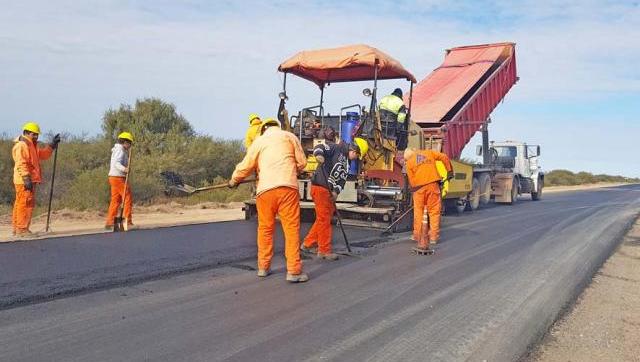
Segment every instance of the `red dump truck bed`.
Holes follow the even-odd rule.
[[[413,92],[411,111],[411,119],[422,128],[426,139],[432,140],[432,144],[453,158],[459,158],[464,147],[488,119],[490,114],[517,80],[516,70],[515,43],[498,43],[481,45],[459,47],[448,50],[442,65],[417,84]]]

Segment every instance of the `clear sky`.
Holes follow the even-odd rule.
[[[276,71],[278,64],[299,50],[365,43],[387,51],[421,79],[442,62],[444,50],[455,46],[504,41],[516,41],[519,81],[492,115],[491,138],[519,140],[542,145],[543,167],[548,170],[559,168],[640,177],[640,6],[638,1],[445,1],[434,0],[356,1],[151,1],[71,1],[0,1],[0,133],[15,135],[25,120],[36,120],[47,130],[94,135],[100,132],[101,117],[106,109],[144,97],[157,97],[173,103],[200,133],[226,138],[242,138],[247,125],[247,114],[255,112],[265,116],[275,115],[282,76]],[[338,113],[341,106],[366,101],[359,91],[369,84],[349,86],[334,84],[326,92],[328,113]],[[318,102],[317,87],[295,78],[289,82],[290,112]],[[384,93],[403,83],[387,82],[379,87]],[[464,154],[471,154],[473,144]]]

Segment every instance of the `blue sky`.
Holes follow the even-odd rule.
[[[299,50],[366,42],[395,56],[421,80],[442,62],[444,50],[453,46],[504,41],[516,41],[519,81],[492,115],[491,135],[494,140],[513,139],[542,144],[544,169],[565,168],[640,177],[639,147],[640,127],[640,8],[639,1],[455,1],[425,0],[377,2],[373,1],[116,1],[0,1],[0,133],[15,135],[24,121],[34,119],[47,130],[92,134],[100,132],[101,117],[106,109],[144,97],[157,97],[173,103],[200,133],[226,138],[242,138],[248,113],[274,115],[282,77],[276,70],[278,64]],[[335,84],[326,91],[327,111],[336,114],[342,105],[365,102],[359,91],[368,84],[344,85]],[[290,111],[317,103],[318,89],[304,80],[292,79],[289,83]],[[390,81],[380,85],[383,92],[406,84]],[[474,139],[465,155],[473,152]]]

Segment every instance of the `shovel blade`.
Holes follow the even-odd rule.
[[[113,231],[115,232],[119,232],[124,231],[123,226],[123,220],[124,218],[119,217],[115,217],[114,220],[114,224]]]

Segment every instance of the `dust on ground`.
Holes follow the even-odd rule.
[[[540,362],[563,361],[640,361],[640,220],[638,218],[618,249],[595,275],[590,286],[584,291],[571,311],[554,325],[541,344],[532,355],[531,360]]]
[[[187,206],[172,202],[172,203],[149,206],[134,206],[133,221],[137,228],[143,229],[212,222],[239,220],[244,218],[243,203],[238,202],[232,203],[220,203],[210,202]],[[106,215],[104,211],[77,211],[66,209],[52,211],[49,233],[44,233],[46,222],[46,213],[34,217],[30,230],[37,235],[30,239],[109,232],[104,229]],[[13,240],[10,214],[5,214],[0,217],[0,243]]]

